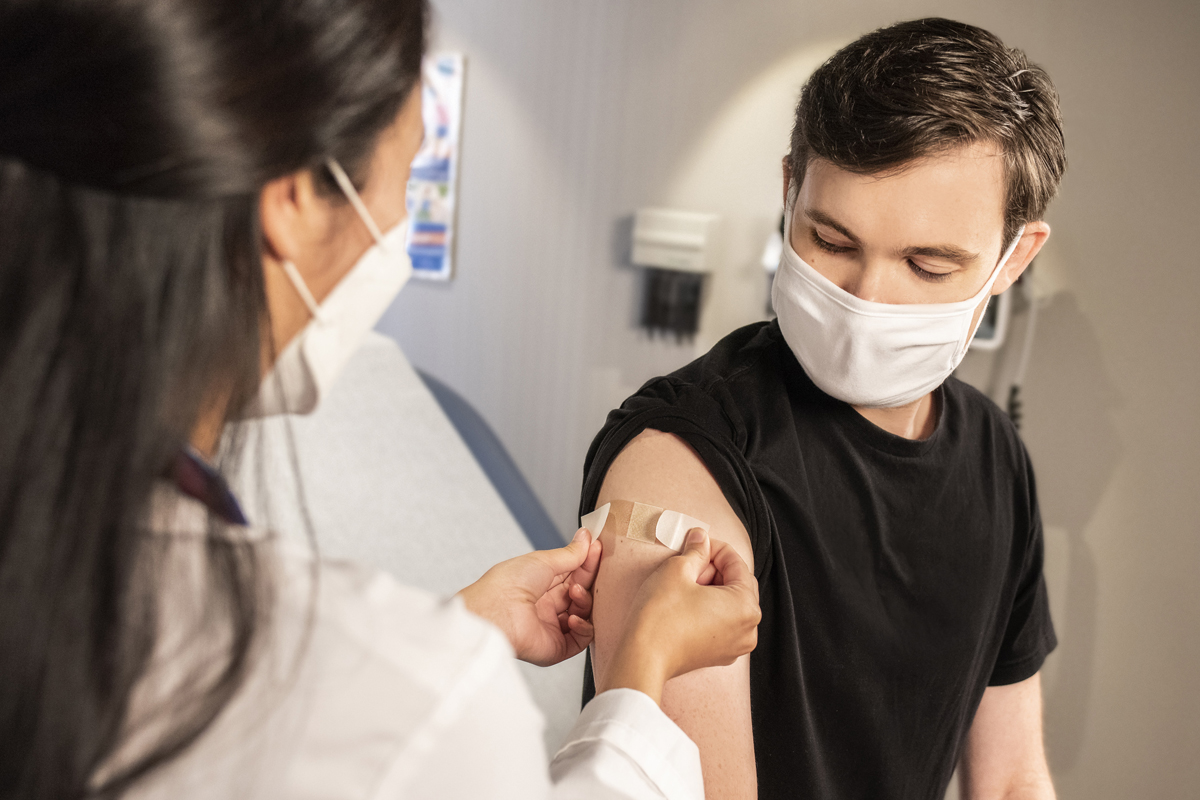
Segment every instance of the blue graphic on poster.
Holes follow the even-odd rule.
[[[435,53],[426,57],[423,67],[423,113],[425,129],[424,143],[413,161],[407,191],[407,204],[410,221],[408,249],[416,277],[446,281],[451,277],[458,154],[463,96],[464,58],[460,53]]]

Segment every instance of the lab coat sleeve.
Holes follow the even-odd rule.
[[[447,800],[487,797],[491,800],[663,800],[703,800],[703,786],[698,748],[644,693],[623,689],[601,693],[586,707],[548,770],[542,735],[544,722],[509,654],[460,704],[454,719],[425,732],[409,751],[409,768],[397,769],[373,797],[380,800],[402,797]]]
[[[703,800],[704,789],[698,748],[675,723],[671,721],[647,695],[627,688],[601,693],[586,706],[567,740],[550,765],[555,800],[605,800],[621,798],[666,798],[670,800]]]

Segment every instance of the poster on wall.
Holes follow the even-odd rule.
[[[424,142],[413,162],[407,190],[407,204],[410,221],[408,248],[415,277],[436,280],[450,280],[452,273],[457,178],[464,83],[464,58],[462,54],[444,52],[427,55],[423,65],[423,111],[425,130]]]

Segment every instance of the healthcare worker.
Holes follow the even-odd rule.
[[[439,600],[358,566],[323,561],[271,534],[268,520],[247,520],[214,465],[236,460],[239,442],[220,435],[231,418],[313,407],[409,273],[402,246],[406,172],[422,136],[419,79],[428,11],[420,0],[0,0],[0,700],[0,798],[701,797],[698,750],[656,706],[666,679],[702,667],[730,663],[753,648],[759,616],[755,579],[732,550],[699,535],[649,579],[629,609],[631,624],[599,693],[547,770],[537,713],[510,656],[549,665],[580,652],[592,638],[590,590],[602,553],[583,530],[564,548],[505,561],[450,601]]]

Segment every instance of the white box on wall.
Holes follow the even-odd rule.
[[[707,262],[706,254],[712,227],[717,219],[716,215],[667,209],[639,209],[635,215],[631,261],[636,265],[692,272],[707,272],[711,269]]]

